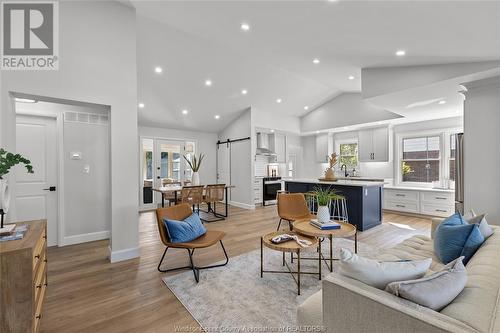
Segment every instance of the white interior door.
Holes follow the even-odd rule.
[[[16,203],[17,221],[23,221],[41,219],[47,219],[47,242],[49,246],[58,245],[58,211],[57,182],[58,174],[56,118],[18,115],[16,119],[16,145],[17,153],[21,154],[32,162],[34,174],[28,174],[23,166],[16,166]]]
[[[156,144],[154,157],[155,161],[155,186],[160,187],[168,181],[184,181],[185,165],[183,156],[184,154],[184,141],[166,140],[157,139]],[[161,202],[161,195],[156,192],[157,203]]]
[[[231,175],[230,152],[230,144],[219,144],[217,151],[217,183],[222,184],[231,185]],[[229,202],[231,199],[231,189],[228,190]]]

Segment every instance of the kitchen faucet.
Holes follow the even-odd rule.
[[[341,170],[344,170],[344,173],[345,177],[348,177],[349,175],[346,164],[342,164],[341,166]]]

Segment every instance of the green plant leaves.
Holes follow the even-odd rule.
[[[12,167],[18,164],[24,164],[26,168],[28,173],[34,173],[33,168],[31,164],[31,161],[19,154],[14,154],[9,152],[2,148],[0,148],[0,179],[3,179],[3,176],[7,174]]]

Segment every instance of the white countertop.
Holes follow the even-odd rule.
[[[449,193],[453,193],[456,191],[453,189],[431,188],[419,187],[411,187],[401,186],[388,185],[384,186],[385,189],[404,190],[421,191],[432,192]]]
[[[384,182],[368,181],[348,180],[326,181],[321,181],[318,179],[296,178],[292,179],[284,179],[284,181],[289,182],[309,183],[318,184],[336,185],[345,186],[356,186],[360,187],[379,186],[384,186]]]

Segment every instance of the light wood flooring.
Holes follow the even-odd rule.
[[[196,322],[161,280],[163,275],[157,271],[157,265],[164,249],[159,239],[154,212],[143,212],[139,218],[140,242],[141,258],[113,264],[108,261],[108,241],[99,241],[58,248],[48,248],[48,278],[49,284],[42,317],[41,332],[174,332],[174,326],[198,326]],[[208,229],[224,230],[227,234],[224,242],[230,258],[259,248],[261,235],[275,230],[278,221],[276,206],[258,207],[255,211],[231,207],[228,220],[207,224]],[[384,213],[384,223],[392,223],[399,228],[390,228],[390,233],[377,227],[359,234],[359,241],[369,244],[376,248],[390,247],[415,234],[430,234],[430,219]],[[222,259],[219,246],[199,252],[195,256],[196,264],[203,265]],[[187,255],[185,250],[170,250],[166,266],[187,264]]]

